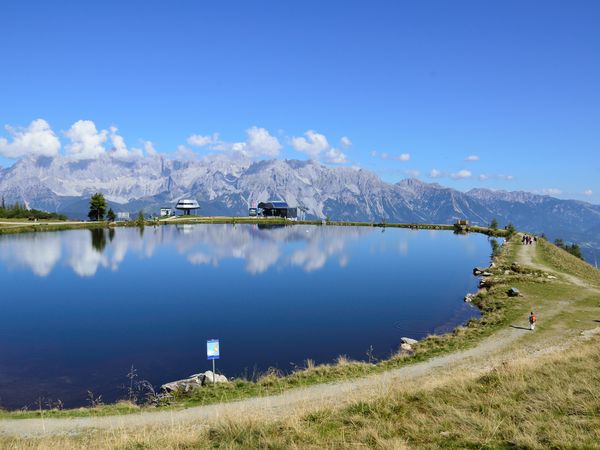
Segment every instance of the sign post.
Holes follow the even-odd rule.
[[[207,359],[212,360],[213,366],[213,387],[215,384],[216,375],[215,370],[215,360],[220,358],[220,354],[219,341],[218,339],[211,339],[207,341]]]

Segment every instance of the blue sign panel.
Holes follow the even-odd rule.
[[[207,340],[207,359],[210,360],[219,359],[220,357],[219,340],[217,339],[213,339],[211,340]]]

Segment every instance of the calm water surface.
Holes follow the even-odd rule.
[[[88,389],[110,402],[123,397],[129,369],[133,364],[141,377],[157,385],[212,368],[206,358],[206,339],[220,338],[222,357],[216,367],[227,376],[252,375],[273,366],[287,372],[310,357],[318,363],[332,361],[340,354],[364,360],[370,347],[377,358],[387,357],[398,348],[400,336],[419,338],[450,329],[479,313],[461,300],[466,292],[475,290],[477,281],[471,274],[472,267],[488,264],[490,249],[487,237],[477,234],[458,236],[446,231],[419,231],[362,227],[300,226],[261,228],[255,225],[174,225],[143,229],[84,230],[0,236],[0,405],[11,409],[35,405],[38,398],[61,400],[68,406],[85,405]]]

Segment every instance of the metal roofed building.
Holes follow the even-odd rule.
[[[194,210],[199,209],[200,207],[197,201],[192,199],[180,199],[176,205],[176,209],[184,211],[184,215],[190,215],[191,211]]]
[[[297,219],[297,208],[288,206],[287,202],[281,201],[271,201],[267,202],[259,202],[258,207],[264,217],[279,217],[291,219]]]

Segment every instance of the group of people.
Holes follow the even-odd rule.
[[[537,242],[537,237],[528,235],[523,235],[522,240],[522,244],[525,245],[530,245],[534,242]]]

